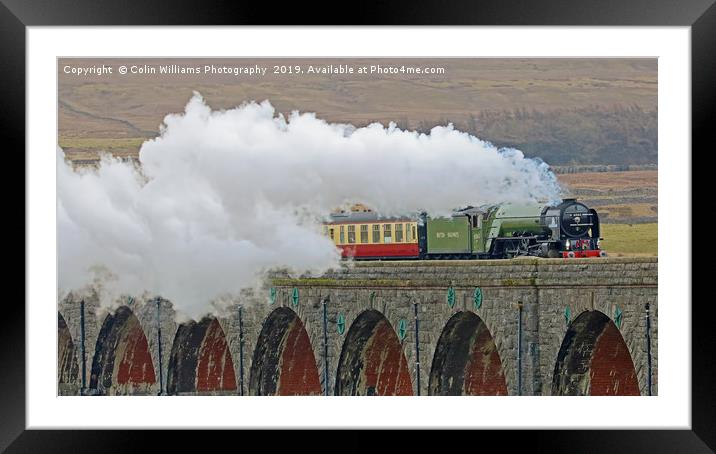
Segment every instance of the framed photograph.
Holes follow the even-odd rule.
[[[714,452],[713,342],[708,301],[692,300],[691,149],[706,144],[706,120],[713,111],[715,7],[707,1],[681,5],[628,3],[606,9],[585,2],[565,10],[554,1],[531,6],[481,3],[393,16],[375,10],[375,26],[254,26],[253,15],[234,6],[208,16],[185,4],[168,18],[159,3],[146,3],[143,15],[114,4],[5,2],[1,12],[4,57],[3,120],[25,154],[27,210],[25,304],[8,307],[4,345],[20,345],[4,351],[2,445],[11,451],[101,449],[136,436],[106,429],[452,429],[525,429],[514,443],[551,450]],[[503,439],[505,433],[486,431],[479,435]],[[66,429],[93,429],[71,436]]]

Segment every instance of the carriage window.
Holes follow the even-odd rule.
[[[395,229],[395,241],[398,242],[403,242],[403,224],[396,224]]]
[[[389,224],[384,224],[383,227],[383,242],[386,243],[392,243],[392,232],[391,225]]]
[[[406,224],[405,229],[406,238],[406,242],[411,242],[412,238],[411,235],[411,231],[410,224]]]
[[[378,224],[374,224],[372,228],[372,242],[375,243],[380,243],[380,227]]]
[[[412,229],[412,236],[415,241],[417,238],[416,230],[416,226],[413,225],[411,231]]]
[[[332,240],[335,240],[335,233],[334,228],[330,228],[329,231],[329,235]]]
[[[340,244],[341,244],[345,243],[345,239],[344,226],[340,226],[340,235],[339,233],[340,239]]]
[[[368,226],[366,225],[361,225],[360,228],[360,242],[363,243],[368,243]]]
[[[352,243],[351,244],[356,242],[355,229],[355,225],[349,225],[348,228],[348,243]]]

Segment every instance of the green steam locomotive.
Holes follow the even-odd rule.
[[[518,256],[561,257],[590,257],[607,256],[600,246],[599,216],[596,211],[573,199],[566,199],[554,207],[541,203],[524,204],[505,203],[493,206],[477,208],[469,207],[455,212],[451,218],[430,219],[422,215],[424,237],[419,237],[419,250],[423,252],[425,258],[510,258]]]

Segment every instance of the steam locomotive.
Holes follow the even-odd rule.
[[[597,212],[574,199],[564,199],[560,204],[552,206],[545,203],[528,203],[524,204],[508,203],[478,207],[471,206],[454,211],[451,217],[430,218],[425,212],[414,216],[392,217],[382,217],[359,204],[348,211],[333,213],[323,226],[324,232],[342,252],[342,256],[362,260],[405,259],[496,259],[529,256],[556,258],[593,257],[604,257],[607,253],[600,248],[600,226]]]

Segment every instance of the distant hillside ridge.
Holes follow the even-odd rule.
[[[574,169],[555,171],[563,173],[586,171],[592,172],[597,171],[623,170],[640,170],[630,166],[656,166],[658,162],[658,115],[656,110],[647,110],[637,106],[616,106],[610,107],[593,106],[585,108],[544,111],[520,109],[513,110],[470,112],[437,115],[431,119],[396,121],[398,128],[428,133],[434,126],[452,124],[457,129],[469,133],[498,147],[518,148],[528,157],[541,159],[556,169]],[[130,158],[137,156],[142,143],[151,137],[99,137],[89,132],[79,136],[64,136],[60,133],[59,144],[74,160],[93,160],[98,151],[106,151],[112,154]],[[581,166],[598,166],[590,170],[574,170]],[[359,118],[343,118],[349,123]]]
[[[658,167],[657,164],[645,164],[643,165],[584,165],[562,166],[550,166],[550,169],[556,174],[588,173],[599,172],[616,172],[639,171],[657,171]]]
[[[656,165],[658,161],[658,115],[656,110],[647,110],[637,106],[614,106],[610,108],[591,106],[586,108],[545,111],[530,110],[488,111],[472,114],[463,122],[454,122],[456,127],[501,147],[509,147],[521,150],[529,157],[538,157],[553,166],[598,165]],[[428,129],[423,125],[422,130]]]

